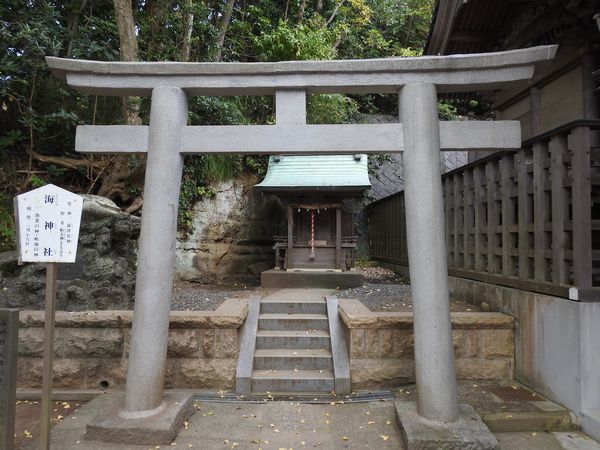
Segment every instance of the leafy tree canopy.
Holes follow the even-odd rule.
[[[123,108],[135,111],[143,124],[148,121],[149,99],[132,99],[124,106],[118,98],[81,95],[50,75],[43,58],[47,55],[82,59],[119,60],[121,43],[115,6],[125,0],[3,0],[0,4],[0,198],[0,217],[14,194],[46,182],[52,182],[80,192],[96,193],[106,181],[115,157],[84,156],[73,153],[75,128],[79,124],[123,124]],[[423,46],[432,12],[433,0],[142,0],[131,0],[138,59],[149,61],[177,60],[198,61],[263,61],[365,58],[417,55]],[[240,97],[218,98],[194,97],[190,102],[190,123],[196,124],[273,123],[272,97]],[[182,195],[184,210],[197,198],[210,193],[209,182],[245,171],[255,173],[265,169],[265,159],[252,157],[190,158],[186,165]],[[356,96],[328,95],[311,97],[308,106],[309,121],[313,123],[353,122],[360,113],[390,113],[396,109],[395,101],[386,96]],[[141,179],[132,175],[144,161],[135,157],[126,162],[132,176],[123,180],[126,192],[115,198],[123,208],[134,202],[142,187]],[[180,217],[183,227],[188,219]]]

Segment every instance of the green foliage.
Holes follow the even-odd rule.
[[[379,175],[378,171],[381,166],[386,163],[393,161],[393,157],[389,154],[378,154],[369,156],[368,162],[368,166],[369,176],[379,179]]]
[[[356,101],[349,97],[338,94],[325,94],[323,95],[314,95],[309,97],[307,103],[307,122],[313,124],[337,124],[354,122],[358,114],[358,106]]]
[[[452,120],[456,119],[457,115],[457,111],[456,107],[449,103],[442,101],[438,101],[438,116],[440,120]]]
[[[10,205],[10,200],[6,198],[5,194],[0,193],[0,252],[2,252],[14,249],[15,224],[13,217],[13,211]]]
[[[48,184],[46,180],[34,174],[35,175],[32,175],[30,179],[30,183],[33,188],[38,188]]]
[[[319,20],[313,20],[307,25],[300,24],[295,26],[286,21],[280,21],[275,29],[269,32],[265,32],[254,38],[257,59],[261,61],[317,60],[334,59],[336,52],[333,46],[335,39],[335,35],[331,30],[324,28]]]
[[[83,59],[119,60],[119,39],[112,0],[77,1],[57,0],[3,0],[0,4],[0,165],[12,168],[0,172],[0,186],[12,196],[25,186],[37,187],[52,181],[76,191],[100,188],[102,163],[92,171],[39,162],[31,156],[30,149],[43,156],[82,158],[73,152],[75,128],[78,124],[117,124],[122,122],[122,99],[79,94],[51,75],[44,61],[46,55]],[[426,36],[434,0],[360,0],[304,2],[305,8],[300,15],[300,1],[257,0],[249,2],[236,1],[222,49],[222,61],[259,61],[349,59],[419,55]],[[153,61],[182,60],[187,18],[192,14],[194,18],[190,42],[190,61],[213,61],[217,50],[217,37],[226,1],[197,2],[164,0],[143,1],[133,0],[139,60]],[[267,165],[266,156],[186,157],[182,186],[179,222],[182,228],[189,227],[189,211],[197,199],[213,195],[210,184],[243,173],[264,175]],[[274,124],[273,97],[237,97],[191,97],[189,103],[189,121],[190,125]],[[347,96],[337,95],[310,95],[307,104],[308,123],[352,123],[361,114],[388,114],[397,112],[397,98],[392,95]],[[466,110],[464,105],[440,105],[440,116],[450,117]],[[140,101],[140,119],[147,124],[150,100],[146,97]],[[136,169],[142,162],[136,155],[128,160],[129,169]],[[126,181],[132,195],[139,194],[138,190]],[[371,158],[373,168],[382,158]],[[468,112],[482,110],[480,105],[472,108]]]

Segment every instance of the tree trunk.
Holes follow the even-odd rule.
[[[182,47],[182,61],[187,62],[190,60],[191,50],[191,40],[193,29],[194,20],[193,5],[193,0],[186,0],[185,3],[184,31],[184,37]]]
[[[229,24],[234,6],[235,0],[228,0],[225,9],[222,19],[219,24],[218,36],[217,38],[216,51],[214,57],[214,61],[219,62],[222,58],[222,52],[224,44],[225,37]]]
[[[306,0],[301,0],[297,14],[296,20],[297,24],[300,24],[301,23],[303,18],[306,5]]]
[[[135,33],[135,26],[133,17],[132,4],[131,0],[113,0],[120,41],[120,56],[122,61],[136,61],[138,58],[138,52],[137,37]]]
[[[315,5],[315,10],[318,14],[322,15],[323,9],[323,0],[316,0]]]
[[[118,156],[107,171],[100,188],[98,194],[107,197],[121,205],[129,203],[134,200],[143,185],[145,166],[145,156],[132,157],[126,156]],[[131,0],[113,0],[120,41],[120,57],[122,61],[138,61],[138,46]],[[122,102],[122,108],[123,122],[128,125],[141,125],[139,114],[141,99],[137,97],[123,97]]]

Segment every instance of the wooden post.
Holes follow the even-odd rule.
[[[474,270],[478,271],[482,271],[482,247],[481,238],[483,227],[485,226],[482,202],[486,198],[482,196],[482,190],[481,186],[482,182],[482,167],[478,165],[473,168],[473,175],[474,195],[473,194],[474,203]]]
[[[505,276],[514,276],[514,266],[512,258],[512,250],[513,246],[511,228],[514,222],[514,212],[512,196],[512,184],[511,177],[514,164],[514,155],[511,153],[502,156],[500,163],[501,181],[500,187],[502,194],[502,204],[501,208],[502,220],[502,274]]]
[[[292,250],[293,246],[293,209],[290,205],[287,210],[288,213],[287,218],[287,248],[285,256],[284,265],[284,269],[287,270],[290,268]]]
[[[0,449],[7,450],[14,450],[14,444],[16,404],[17,364],[18,342],[19,310],[10,308],[0,308]]]
[[[342,240],[342,235],[341,237],[342,229],[342,212],[341,207],[337,207],[336,210],[336,268],[339,269],[344,270],[342,258],[341,246]]]
[[[452,205],[452,183],[450,177],[446,177],[443,184],[444,194],[445,225],[446,241],[448,243],[450,243],[452,238],[452,217],[451,213]],[[449,267],[453,267],[453,253],[452,246],[448,244],[447,249],[447,261]]]
[[[468,169],[464,171],[463,184],[463,269],[473,269],[473,244],[471,235],[473,231],[473,206],[474,202],[472,186],[473,188],[473,176],[472,171]]]
[[[498,245],[498,240],[497,236],[499,223],[499,212],[497,199],[498,191],[497,186],[498,170],[496,161],[488,161],[485,168],[487,190],[486,194],[487,198],[487,257],[488,261],[487,268],[488,273],[495,274],[499,273],[498,266],[498,259],[496,252]]]
[[[459,174],[452,174],[453,188],[453,228],[454,232],[453,241],[454,254],[453,261],[453,268],[461,268],[461,262],[459,246],[460,213],[459,202],[460,204],[459,181]]]
[[[53,366],[54,342],[54,326],[56,303],[56,292],[57,264],[52,262],[47,264],[46,275],[45,303],[44,340],[43,353],[43,376],[42,380],[41,415],[41,425],[40,448],[50,450],[50,429],[51,423],[52,401]]]
[[[568,152],[567,139],[565,135],[556,135],[551,138],[549,145],[551,157],[551,183],[552,237],[552,281],[556,284],[568,284],[568,269],[565,259],[565,251],[567,243],[567,237],[565,231],[565,221],[568,216],[568,207],[566,190],[564,185],[567,172],[564,163],[564,159]]]
[[[533,177],[533,200],[534,240],[534,278],[539,281],[548,281],[546,278],[547,269],[545,251],[546,251],[545,226],[547,221],[548,211],[546,207],[546,193],[545,189],[546,183],[546,171],[544,166],[547,154],[547,146],[545,142],[538,142],[533,145],[533,168],[534,172]]]
[[[520,278],[526,279],[531,278],[529,259],[529,225],[532,221],[530,204],[528,196],[528,189],[530,185],[529,180],[527,162],[527,152],[524,148],[517,152],[517,178],[518,200],[518,259],[519,263],[518,274]]]
[[[571,152],[572,170],[572,213],[573,255],[573,284],[578,290],[592,287],[592,253],[591,230],[591,214],[590,131],[585,127],[576,127],[572,131],[568,139],[569,148]]]

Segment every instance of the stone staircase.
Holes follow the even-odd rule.
[[[324,298],[315,298],[311,296],[304,298],[292,295],[287,298],[274,297],[262,299],[259,312],[251,382],[251,392],[330,392],[335,390],[335,380],[326,302]]]

